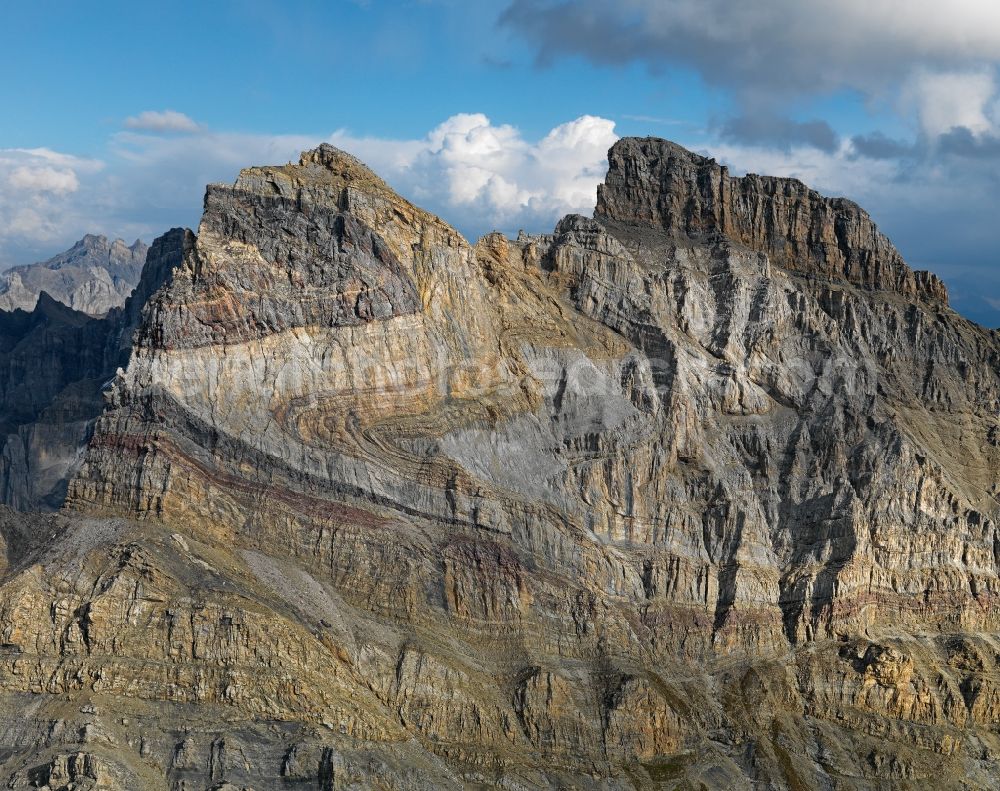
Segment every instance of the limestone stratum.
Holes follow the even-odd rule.
[[[787,179],[730,175],[725,167],[664,140],[625,138],[613,147],[593,218],[566,216],[549,236],[490,234],[473,245],[440,219],[411,204],[351,155],[324,144],[293,165],[246,168],[233,185],[210,185],[198,234],[176,228],[152,245],[139,286],[125,305],[95,319],[43,298],[31,312],[0,313],[0,396],[5,418],[0,492],[11,508],[0,513],[0,779],[11,789],[746,789],[995,789],[1000,782],[1000,506],[1000,336],[954,313],[936,276],[911,270],[862,208]]]

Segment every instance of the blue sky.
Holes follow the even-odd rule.
[[[944,275],[957,309],[990,326],[1000,326],[1000,225],[995,219],[1000,191],[1000,107],[996,69],[1000,58],[1000,5],[973,0],[841,0],[764,0],[740,5],[724,0],[327,0],[228,0],[156,3],[38,0],[4,4],[0,131],[0,267],[41,259],[66,247],[85,232],[149,239],[172,225],[197,225],[205,182],[233,179],[241,166],[291,160],[299,150],[329,139],[365,159],[402,192],[435,211],[473,237],[491,229],[545,231],[566,211],[590,211],[607,146],[619,135],[665,136],[726,162],[735,170],[798,176],[825,193],[845,194],[868,208],[912,265]]]

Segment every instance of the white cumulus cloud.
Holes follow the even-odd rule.
[[[386,140],[353,137],[343,132],[333,134],[331,142],[361,157],[404,194],[456,224],[471,237],[496,227],[510,233],[521,227],[536,231],[550,230],[557,219],[568,212],[590,213],[596,201],[596,187],[604,178],[607,150],[617,139],[612,120],[586,115],[555,127],[539,140],[529,140],[514,126],[493,123],[485,114],[457,114],[430,131],[425,138],[388,145]]]
[[[904,92],[904,103],[914,105],[924,133],[933,137],[941,135],[957,128],[964,128],[977,135],[989,132],[994,128],[993,105],[997,92],[996,78],[991,71],[980,70],[969,72],[949,72],[943,73],[919,72],[912,77]]]
[[[17,251],[40,248],[63,237],[63,233],[83,229],[87,224],[81,215],[86,214],[85,202],[78,200],[82,182],[100,174],[104,165],[102,161],[78,157],[44,148],[30,149],[0,149],[0,265],[23,262]]]

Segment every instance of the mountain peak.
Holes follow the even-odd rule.
[[[797,179],[749,174],[742,177],[731,176],[727,167],[665,139],[649,137],[620,139],[608,152],[609,170],[604,184],[599,186],[594,218],[615,223],[652,227],[663,230],[677,239],[694,241],[716,236],[768,255],[773,263],[803,274],[847,282],[867,289],[893,291],[912,297],[947,303],[947,288],[933,273],[911,271],[889,239],[879,231],[869,214],[851,200],[823,196]]]
[[[312,164],[320,165],[335,172],[359,173],[368,176],[378,178],[371,169],[360,160],[351,154],[331,144],[324,142],[315,148],[301,153],[299,163],[302,167]]]
[[[326,142],[316,148],[302,152],[298,163],[279,166],[256,166],[242,169],[234,185],[210,185],[209,190],[231,190],[260,193],[267,195],[281,195],[287,197],[305,188],[313,201],[339,200],[339,191],[348,186],[370,191],[395,195],[389,186],[369,168],[354,156]]]

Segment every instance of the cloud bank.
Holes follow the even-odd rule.
[[[820,93],[848,88],[875,95],[918,70],[961,71],[1000,60],[1000,4],[975,0],[847,0],[766,0],[738,3],[727,0],[513,0],[501,16],[501,24],[521,34],[534,46],[541,62],[563,54],[580,55],[599,63],[643,62],[653,69],[679,65],[693,68],[709,82],[757,98]]]
[[[96,161],[44,149],[0,151],[0,266],[41,260],[88,233],[150,238],[177,224],[196,224],[206,183],[232,181],[241,167],[297,161],[300,152],[326,140],[360,157],[406,197],[443,217],[472,239],[492,229],[550,231],[558,218],[569,212],[590,213],[606,169],[606,152],[617,138],[612,120],[586,115],[555,127],[539,139],[531,140],[513,126],[495,123],[481,112],[451,116],[419,139],[390,139],[356,136],[343,129],[330,135],[261,135],[211,130],[179,112],[144,112],[127,119],[109,142],[106,156]]]

